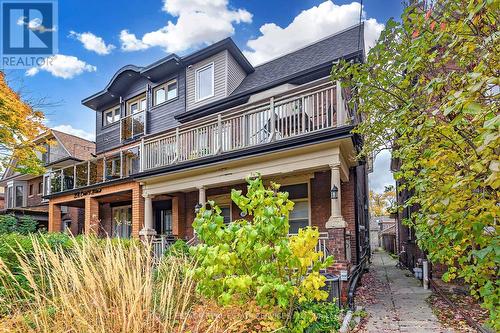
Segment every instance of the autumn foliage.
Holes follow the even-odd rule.
[[[41,111],[33,109],[29,104],[24,102],[21,98],[6,82],[4,73],[0,71],[0,162],[3,167],[8,167],[10,163],[16,162],[17,168],[24,173],[40,173],[42,169],[39,158],[36,157],[37,152],[42,152],[43,148],[39,143],[35,142],[35,138],[45,130],[45,126],[43,125],[44,115]]]
[[[419,246],[425,250],[432,261],[447,264],[448,272],[442,277],[447,281],[459,278],[471,287],[471,291],[490,312],[491,322],[495,329],[500,329],[499,311],[500,305],[500,241],[498,220],[500,213],[500,160],[500,64],[499,26],[500,8],[498,0],[488,1],[441,0],[433,2],[432,8],[424,8],[421,1],[407,8],[402,17],[402,24],[389,20],[376,46],[370,50],[365,64],[341,63],[333,69],[333,79],[339,79],[355,87],[355,99],[363,101],[358,108],[366,121],[355,130],[365,137],[364,155],[384,149],[392,149],[393,157],[399,161],[400,169],[395,175],[404,184],[398,189],[407,189],[413,196],[404,205],[420,207],[405,223],[415,228]]]

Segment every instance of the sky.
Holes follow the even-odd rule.
[[[58,51],[51,66],[36,67],[25,70],[7,70],[6,74],[10,84],[31,99],[43,98],[48,102],[44,109],[49,127],[94,140],[95,132],[95,113],[81,104],[81,100],[99,91],[106,85],[117,70],[127,64],[142,66],[149,64],[171,53],[184,55],[227,37],[231,36],[253,65],[257,65],[358,23],[361,3],[350,1],[274,0],[270,1],[214,0],[88,0],[82,1],[58,0]],[[365,23],[365,44],[372,46],[389,18],[399,19],[403,7],[400,0],[364,0],[362,18]],[[390,154],[385,153],[375,159],[375,171],[370,176],[370,183],[376,191],[382,191],[385,185],[393,181],[389,170]]]

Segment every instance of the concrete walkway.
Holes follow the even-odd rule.
[[[431,290],[424,290],[420,285],[420,281],[412,277],[408,277],[409,271],[400,269],[395,267],[397,262],[384,252],[375,252],[372,258],[372,262],[370,269],[375,275],[379,281],[383,284],[383,288],[377,288],[376,294],[377,303],[365,306],[369,316],[366,326],[366,332],[405,332],[420,333],[431,332],[435,333],[442,332],[455,332],[442,327],[426,301],[427,297],[431,294]]]

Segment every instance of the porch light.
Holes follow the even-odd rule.
[[[195,213],[198,214],[200,210],[202,207],[203,206],[199,203],[198,202],[195,206]]]
[[[335,184],[331,190],[331,199],[338,199],[338,189],[336,185]]]

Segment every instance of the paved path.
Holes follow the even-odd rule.
[[[431,290],[424,290],[420,285],[420,281],[412,277],[408,277],[409,271],[396,268],[396,261],[384,252],[375,252],[372,258],[372,263],[370,269],[385,287],[376,289],[378,303],[366,305],[366,310],[369,315],[368,321],[366,325],[366,332],[404,332],[421,333],[430,332],[434,333],[443,332],[455,332],[452,330],[443,328],[434,314],[426,301],[427,297],[431,294]]]

